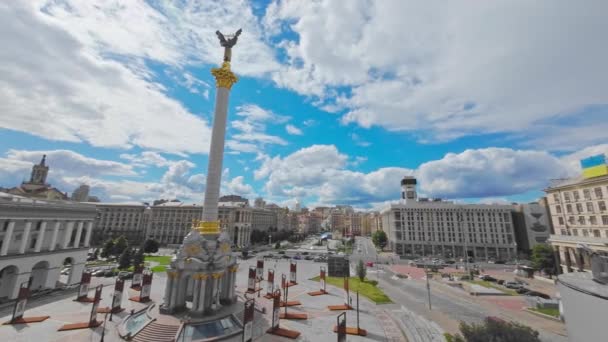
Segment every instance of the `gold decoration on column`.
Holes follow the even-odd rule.
[[[233,273],[237,272],[238,268],[238,265],[233,265],[235,266],[231,266],[229,269],[229,271]]]
[[[193,230],[197,230],[201,235],[207,235],[220,234],[220,222],[218,221],[214,221],[206,222],[198,220],[193,221]]]
[[[169,278],[174,279],[176,279],[178,276],[178,272],[174,271],[169,271],[171,272],[167,272]]]
[[[211,276],[215,279],[218,279],[222,277],[225,274],[222,272],[218,273],[211,274],[213,275]]]
[[[206,280],[208,277],[208,275],[204,273],[197,273],[193,275],[192,278],[196,280]]]
[[[211,71],[212,75],[216,78],[216,87],[221,88],[231,89],[232,85],[238,81],[238,77],[230,70],[230,63],[224,61],[221,68],[212,68]]]

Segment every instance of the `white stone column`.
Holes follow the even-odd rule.
[[[225,139],[227,112],[230,89],[224,85],[222,86],[219,76],[216,76],[217,85],[216,100],[216,104],[213,123],[211,142],[208,165],[207,180],[206,185],[202,220],[209,222],[218,220],[218,202],[220,190]]]
[[[61,224],[61,222],[60,221],[56,221],[54,227],[53,232],[51,240],[51,243],[49,247],[49,251],[54,251],[56,247],[57,240],[59,231]]]
[[[192,303],[192,311],[196,311],[197,308],[199,304],[199,302],[201,295],[201,291],[200,286],[201,280],[198,274],[197,274],[193,276],[194,281],[193,282],[192,296],[193,294]]]
[[[20,254],[24,254],[28,244],[31,228],[32,223],[28,220],[25,224],[24,232],[23,232],[20,246],[19,251]]]
[[[73,229],[74,225],[74,222],[70,221],[71,222],[67,222],[64,232],[63,240],[62,249],[67,249],[69,244]]]
[[[75,248],[79,248],[80,246],[80,241],[82,233],[84,223],[81,221],[82,222],[78,222],[77,230],[73,246]]]
[[[42,221],[40,227],[40,229],[38,235],[36,239],[35,252],[40,252],[44,239],[47,222],[46,221]]]
[[[165,291],[164,300],[164,306],[171,310],[172,306],[172,301],[171,303],[172,295],[172,289],[174,285],[175,280],[174,279],[173,273],[169,272],[167,274],[167,278]]]
[[[208,276],[206,273],[201,279],[199,287],[200,295],[199,293],[199,298],[196,309],[197,312],[204,312],[205,308],[205,306],[206,296],[205,298],[206,292],[207,280]]]
[[[4,235],[1,248],[0,249],[0,256],[3,256],[7,254],[9,246],[11,245],[13,232],[14,231],[15,221],[9,221],[8,225],[7,230]]]
[[[90,240],[92,233],[93,226],[93,222],[92,221],[88,221],[90,222],[87,222],[85,239],[84,244],[85,247],[89,247],[90,245]]]

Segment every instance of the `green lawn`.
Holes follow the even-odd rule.
[[[512,289],[509,289],[496,283],[486,281],[482,280],[470,280],[468,282],[489,288],[492,288],[513,296],[514,296],[518,295],[516,291]]]
[[[559,309],[555,308],[528,308],[533,311],[534,311],[551,316],[558,318],[559,318]]]
[[[172,256],[152,256],[146,255],[144,258],[145,261],[152,261],[157,262],[161,265],[169,265],[170,262],[172,258]]]
[[[349,277],[349,289],[352,295],[358,290],[361,295],[366,297],[371,300],[377,304],[383,304],[392,303],[391,299],[380,289],[375,285],[373,283],[369,283],[367,278],[365,282],[361,282],[358,277]],[[343,288],[344,282],[343,277],[326,277],[327,284],[337,286],[335,287]],[[314,281],[319,281],[319,276],[315,277],[310,279]]]
[[[158,265],[151,268],[151,271],[155,273],[161,272],[165,272],[166,270],[166,266],[164,265]]]

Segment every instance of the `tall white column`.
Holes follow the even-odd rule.
[[[40,252],[44,239],[47,222],[46,221],[42,221],[40,227],[40,229],[38,235],[36,239],[35,252]]]
[[[14,229],[15,223],[15,221],[9,221],[7,228],[7,230],[4,235],[1,248],[0,249],[0,256],[3,256],[7,254],[8,250],[9,247],[12,241],[12,237]]]
[[[22,235],[21,246],[20,244],[19,252],[20,254],[24,254],[28,244],[31,228],[32,222],[28,221],[25,224],[25,226],[24,231]]]
[[[203,295],[201,295],[201,291],[200,286],[201,280],[200,275],[196,274],[193,277],[194,281],[193,282],[192,296],[193,294],[192,303],[192,311],[195,311],[199,304],[199,301]]]
[[[87,222],[85,238],[84,245],[85,247],[89,247],[90,245],[90,240],[92,232],[93,227],[93,223],[94,222],[91,221]]]
[[[52,236],[51,241],[51,243],[49,247],[49,251],[54,251],[56,247],[57,240],[59,231],[61,225],[61,221],[56,221],[54,227]]]
[[[200,285],[199,286],[200,292],[200,296],[198,302],[198,306],[194,309],[199,312],[203,312],[205,310],[206,294],[206,288],[208,275],[205,274],[205,275],[201,277]]]
[[[67,249],[70,241],[74,225],[74,222],[70,222],[67,222],[66,227],[64,231],[62,249]]]
[[[78,248],[80,245],[80,241],[82,233],[84,223],[81,221],[79,222],[78,223],[77,230],[73,246],[74,248]]]

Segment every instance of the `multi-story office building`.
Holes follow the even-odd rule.
[[[235,202],[219,202],[218,215],[222,229],[226,230],[230,236],[234,246],[239,247],[244,247],[249,245],[252,228],[252,209],[244,202],[239,202],[240,204],[234,206]]]
[[[16,299],[21,283],[28,282],[30,290],[38,290],[56,287],[58,283],[73,284],[80,282],[81,276],[86,260],[93,229],[93,223],[96,213],[94,205],[63,201],[41,200],[0,193],[0,299]],[[59,276],[63,266],[70,266],[67,276]]]
[[[151,210],[145,204],[97,203],[97,217],[95,221],[94,237],[95,245],[102,245],[106,240],[118,238],[120,236],[125,236],[130,245],[137,246],[141,244],[145,238],[147,225]]]
[[[362,225],[362,213],[353,212],[345,215],[345,223],[347,234],[348,235],[352,237],[355,236],[359,236],[361,235]]]
[[[501,205],[462,205],[438,200],[430,201],[423,199],[417,199],[416,195],[411,194],[399,204],[392,204],[381,212],[383,229],[387,233],[389,241],[389,247],[402,256],[429,256],[434,255],[446,257],[462,257],[466,255],[479,259],[499,259],[504,260],[516,257],[516,245],[511,212],[513,206]]]
[[[181,202],[167,202],[159,205],[151,206],[151,212],[146,229],[147,230],[146,237],[154,239],[163,245],[178,245],[182,243],[184,238],[192,228],[194,220],[200,220],[202,216],[202,205],[190,204],[185,204]]]
[[[252,220],[251,224],[252,230],[267,231],[275,231],[277,228],[277,217],[276,213],[270,210],[266,209],[258,208],[257,207],[252,209]]]
[[[546,189],[548,205],[555,234],[551,235],[549,240],[556,253],[556,257],[564,273],[571,272],[575,270],[584,271],[590,271],[589,254],[580,247],[585,246],[599,253],[608,253],[608,173],[591,173],[587,172],[582,177],[556,182]]]

